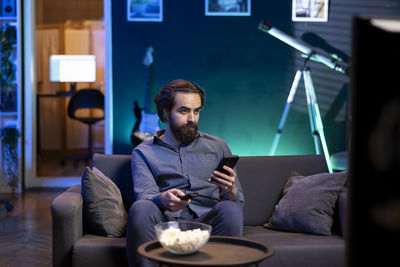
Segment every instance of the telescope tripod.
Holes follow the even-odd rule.
[[[304,82],[306,96],[307,100],[308,111],[312,135],[314,140],[315,148],[317,154],[321,154],[321,144],[329,172],[331,173],[333,172],[332,167],[324,134],[322,121],[311,76],[310,70],[307,66],[305,61],[305,64],[297,70],[295,77],[290,90],[284,110],[283,114],[280,121],[277,132],[274,138],[269,154],[274,155],[277,146],[280,138],[281,133],[287,118],[289,110],[302,75]]]

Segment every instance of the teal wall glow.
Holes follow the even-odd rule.
[[[178,1],[164,0],[164,22],[127,22],[126,17],[126,1],[112,1],[113,86],[114,128],[113,153],[131,154],[130,133],[135,121],[132,106],[134,99],[144,106],[144,93],[146,81],[146,70],[142,62],[146,49],[150,45],[154,47],[153,84],[152,100],[157,91],[170,80],[181,78],[197,83],[207,91],[206,105],[201,114],[199,130],[224,138],[234,154],[243,155],[267,155],[276,131],[294,75],[293,68],[293,48],[263,33],[257,29],[259,22],[264,19],[280,29],[290,33],[292,25],[291,18],[291,0],[275,1],[253,0],[251,17],[216,17],[204,16],[204,1]],[[314,146],[307,114],[291,111],[275,154],[314,154]],[[328,146],[333,146],[332,152],[344,149],[344,126],[333,125],[331,133],[327,133]]]

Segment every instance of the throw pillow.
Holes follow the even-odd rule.
[[[92,170],[88,167],[86,167],[82,176],[82,194],[84,201],[84,216],[88,224],[95,234],[111,237],[121,237],[125,232],[127,216],[123,203],[121,194],[119,189],[110,178],[106,177],[101,171],[96,168]]]
[[[319,235],[330,235],[332,226],[335,203],[345,183],[347,176],[347,171],[335,173],[324,173],[313,175],[306,177],[296,174],[290,178],[284,188],[282,197],[276,206],[274,211],[270,219],[264,226],[271,229],[309,233]]]

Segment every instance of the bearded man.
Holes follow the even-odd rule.
[[[241,236],[243,229],[243,217],[242,208],[244,204],[244,196],[235,170],[227,166],[223,166],[227,174],[214,171],[221,159],[232,154],[227,144],[220,138],[198,131],[198,124],[200,113],[205,101],[205,91],[194,83],[180,79],[170,82],[163,87],[154,99],[160,120],[166,123],[165,129],[158,132],[152,140],[144,141],[133,150],[132,159],[133,186],[136,200],[131,206],[128,217],[127,234],[127,250],[128,262],[130,266],[156,266],[156,264],[138,255],[137,248],[143,243],[156,239],[154,227],[157,223],[174,220],[196,221],[212,225],[212,235],[235,236]],[[194,192],[200,194],[192,199],[182,200],[181,196]]]

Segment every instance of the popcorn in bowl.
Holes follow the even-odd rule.
[[[212,227],[206,224],[195,222],[183,222],[172,221],[168,222],[162,223],[156,225],[155,228],[158,240],[164,248],[171,252],[171,253],[184,255],[185,254],[191,254],[195,252],[205,244],[209,239]]]

